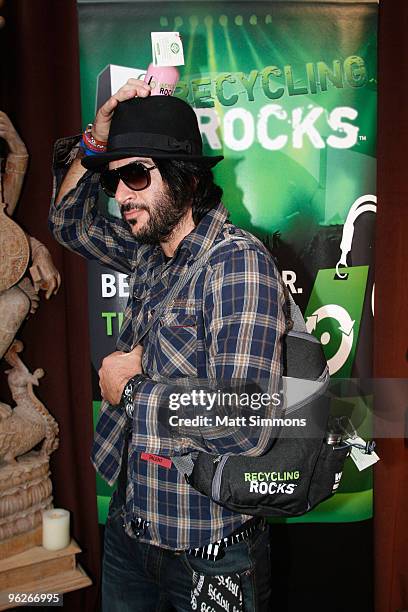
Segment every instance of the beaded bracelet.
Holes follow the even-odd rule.
[[[96,155],[105,153],[107,149],[107,143],[96,139],[94,137],[92,134],[92,124],[88,124],[88,125],[83,134],[81,139],[80,146],[84,152],[86,156],[92,155]]]
[[[86,156],[99,155],[103,154],[106,152],[103,150],[95,150],[90,148],[84,138],[82,137],[81,141],[80,142],[80,148]]]

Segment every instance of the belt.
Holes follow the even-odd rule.
[[[228,536],[208,545],[198,548],[191,548],[186,551],[186,554],[202,559],[215,561],[221,558],[225,555],[224,549],[236,543],[248,540],[255,531],[260,528],[264,528],[265,522],[264,518],[255,517],[242,525]]]

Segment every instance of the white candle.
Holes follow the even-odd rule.
[[[59,508],[54,508],[43,512],[42,519],[42,543],[44,548],[51,551],[59,550],[68,546],[70,542],[70,516],[69,511]]]

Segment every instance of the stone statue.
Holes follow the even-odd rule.
[[[25,549],[24,542],[32,542],[29,537],[21,538],[21,534],[40,533],[41,511],[52,507],[52,487],[49,468],[49,456],[58,446],[58,426],[56,422],[34,393],[33,386],[38,386],[44,371],[38,368],[32,375],[18,355],[22,350],[23,344],[15,339],[16,333],[27,316],[34,314],[39,304],[39,291],[44,290],[46,299],[59,290],[61,279],[47,248],[36,239],[26,234],[11,218],[18,201],[28,163],[28,152],[7,115],[0,111],[0,136],[7,142],[8,154],[3,163],[0,210],[0,354],[11,367],[6,372],[15,407],[0,402],[0,559]],[[13,538],[19,541],[18,545],[13,546]]]
[[[11,344],[19,327],[29,312],[33,314],[38,306],[40,289],[46,290],[46,299],[58,291],[61,280],[46,247],[33,237],[26,235],[23,231],[11,218],[19,198],[28,162],[27,149],[6,114],[0,111],[0,135],[7,143],[9,150],[5,163],[2,184],[2,201],[0,205],[0,359]],[[25,275],[31,257],[32,264],[29,270],[31,278]],[[7,206],[6,215],[3,206]]]

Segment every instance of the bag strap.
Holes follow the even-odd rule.
[[[220,247],[230,241],[230,239],[225,238],[214,245],[209,249],[200,257],[194,262],[184,275],[182,275],[163,300],[156,310],[154,316],[151,317],[149,321],[136,340],[133,342],[131,350],[145,337],[170,303],[174,298],[187,284],[193,277],[195,273],[203,267],[214,252]]]
[[[287,296],[287,303],[289,307],[289,320],[291,325],[289,331],[307,332],[306,325],[304,318],[299,307],[295,302],[290,291],[288,289],[285,293]]]

